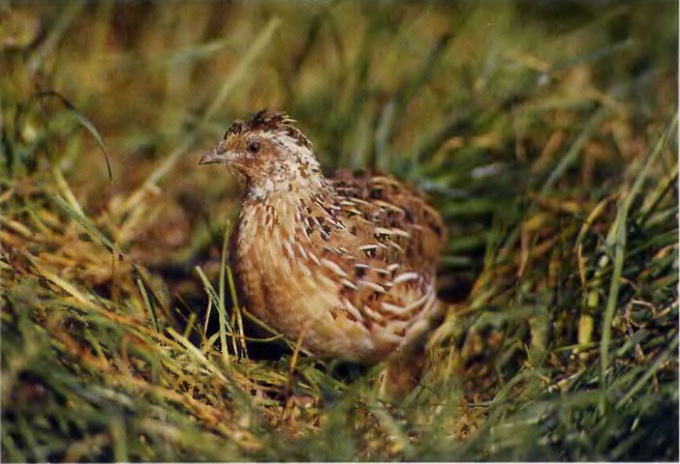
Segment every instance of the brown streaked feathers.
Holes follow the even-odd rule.
[[[311,142],[293,125],[294,121],[284,114],[261,111],[248,121],[235,121],[216,148],[201,159],[201,163],[226,163],[246,183],[246,193],[232,242],[231,260],[248,309],[259,318],[294,341],[302,338],[302,346],[318,356],[339,358],[366,363],[378,362],[397,350],[428,328],[431,319],[441,306],[435,292],[435,273],[446,231],[441,217],[416,190],[388,175],[356,174],[341,170],[326,178],[322,173]]]

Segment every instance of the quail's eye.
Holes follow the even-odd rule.
[[[255,141],[250,141],[247,146],[247,150],[251,153],[254,154],[260,151],[260,143]]]

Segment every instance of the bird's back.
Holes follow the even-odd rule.
[[[340,199],[340,203],[348,202],[343,208],[351,219],[353,210],[361,213],[355,220],[365,224],[365,234],[362,238],[369,242],[376,237],[380,243],[388,246],[383,253],[378,253],[379,259],[389,264],[397,262],[414,271],[433,275],[446,237],[446,230],[441,215],[428,202],[426,197],[409,185],[388,175],[342,170],[338,170],[329,178]]]

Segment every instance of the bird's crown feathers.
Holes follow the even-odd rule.
[[[265,109],[257,113],[248,120],[236,120],[226,132],[224,136],[225,140],[232,136],[237,136],[249,132],[278,132],[287,135],[301,145],[312,150],[313,146],[310,140],[298,129],[293,125],[296,121],[291,118],[284,112],[276,112]]]

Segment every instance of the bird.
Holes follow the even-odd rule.
[[[296,126],[296,122],[283,112],[263,110],[248,119],[234,121],[216,147],[201,157],[199,164],[225,164],[244,188],[240,212],[230,239],[229,262],[234,272],[238,289],[248,312],[316,357],[372,365],[393,356],[431,328],[432,323],[441,313],[443,305],[436,294],[436,270],[447,232],[441,215],[416,188],[389,175],[376,172],[341,169],[326,176],[323,172],[313,144]]]

